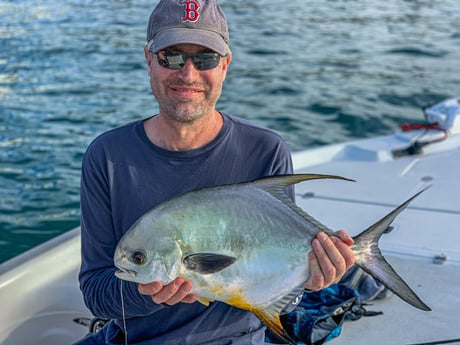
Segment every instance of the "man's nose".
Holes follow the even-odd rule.
[[[189,82],[196,80],[199,76],[199,70],[198,70],[193,62],[192,58],[187,58],[184,65],[181,69],[179,73],[179,77],[184,81]]]

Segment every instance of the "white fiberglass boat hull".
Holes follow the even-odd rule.
[[[330,181],[312,181],[296,185],[297,203],[310,214],[331,228],[348,230],[352,234],[357,234],[413,194],[428,185],[432,186],[412,203],[393,223],[394,230],[382,238],[380,246],[388,260],[406,281],[433,310],[429,312],[423,312],[408,305],[395,296],[375,303],[367,309],[383,311],[383,315],[363,318],[358,321],[344,323],[341,335],[330,344],[380,345],[407,344],[419,344],[460,339],[457,316],[460,309],[460,225],[460,136],[450,136],[446,140],[426,146],[421,154],[394,158],[391,152],[409,146],[420,136],[427,137],[422,130],[322,147],[294,154],[295,172],[300,173],[336,174],[353,179],[358,182]],[[91,318],[89,311],[85,308],[78,286],[77,276],[80,263],[79,229],[75,229],[20,256],[0,265],[0,345],[34,344],[39,345],[70,344],[86,334],[88,329],[72,321],[77,318]],[[427,135],[437,137],[436,131]]]

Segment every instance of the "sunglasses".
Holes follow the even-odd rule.
[[[176,51],[167,50],[165,51],[160,51],[156,54],[159,65],[166,68],[174,70],[180,70],[185,64],[187,59],[191,58],[196,69],[203,71],[204,70],[209,70],[215,68],[219,64],[221,56],[217,53],[213,52],[205,52],[194,54],[188,54]]]

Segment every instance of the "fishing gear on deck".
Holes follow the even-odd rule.
[[[423,107],[422,109],[427,122],[422,123],[404,124],[400,125],[401,131],[406,132],[416,130],[426,130],[423,134],[419,136],[408,146],[401,149],[392,150],[393,157],[397,158],[414,155],[421,154],[425,146],[445,140],[449,134],[460,134],[460,97],[458,98],[451,98],[435,104]],[[434,131],[440,132],[442,135],[436,135]]]
[[[341,282],[320,291],[309,291],[304,293],[301,301],[294,310],[280,317],[283,326],[292,338],[300,345],[320,345],[333,339],[340,335],[345,321],[355,321],[367,316],[376,316],[384,313],[380,311],[367,310],[367,302],[388,297],[391,293],[384,286],[358,267],[356,265],[346,273]],[[281,344],[276,335],[267,329],[265,343]]]

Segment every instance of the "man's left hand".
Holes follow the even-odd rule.
[[[309,253],[310,277],[305,286],[306,289],[317,291],[325,288],[335,283],[339,282],[345,273],[355,262],[355,257],[353,251],[348,247],[354,243],[353,239],[349,236],[347,232],[340,230],[332,236],[328,236],[323,232],[319,232],[316,237],[312,242],[312,246],[313,250]]]

